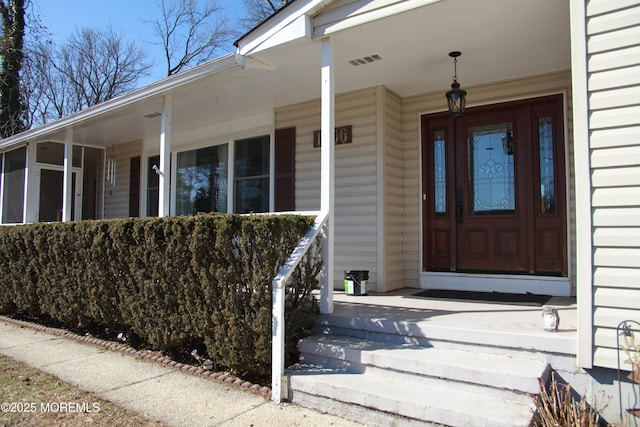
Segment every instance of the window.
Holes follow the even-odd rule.
[[[84,148],[81,146],[72,145],[72,167],[77,168],[81,168],[83,165],[83,152],[89,149],[90,148]],[[86,161],[86,156],[85,159]]]
[[[160,155],[155,156],[151,156],[148,158],[147,177],[147,209],[146,216],[151,217],[158,216],[159,212],[159,176],[153,167],[154,166],[158,167],[160,160]]]
[[[103,182],[104,149],[73,146],[73,168],[77,164],[82,166],[82,211],[81,215],[82,219],[97,219],[101,216],[103,188],[101,183]]]
[[[471,206],[470,211],[474,214],[488,214],[511,213],[515,212],[516,201],[515,172],[515,165],[513,147],[513,124],[509,122],[479,126],[473,126],[468,129],[469,139],[468,144],[468,172],[470,187]]]
[[[38,222],[51,222],[63,220],[63,178],[64,172],[60,170],[43,169],[40,172],[40,182],[38,218]],[[74,220],[75,196],[70,199],[72,204],[71,211],[71,220]],[[72,194],[75,194],[75,172],[72,181]]]
[[[130,158],[130,164],[129,195],[129,217],[140,217],[140,205],[139,200],[140,200],[141,168],[141,156],[135,156]]]
[[[198,213],[218,212],[222,213],[233,212],[238,213],[269,212],[271,204],[271,135],[265,135],[257,137],[249,138],[177,153],[175,158],[176,166],[171,196],[175,198],[172,211],[172,215],[192,215]],[[158,216],[159,178],[152,166],[159,165],[160,156],[153,156],[148,158],[147,181],[147,216]]]
[[[4,156],[1,152],[0,155],[0,196],[2,196],[2,178],[3,168]],[[0,213],[0,219],[2,216],[0,211]],[[0,202],[0,206],[2,205]]]
[[[64,162],[64,144],[52,142],[43,142],[37,144],[36,157],[36,162],[50,164],[54,165],[63,166]]]
[[[24,207],[26,156],[27,152],[26,146],[18,149],[5,153],[4,188],[3,196],[2,223],[6,224],[15,223],[23,223]]]
[[[176,183],[176,215],[188,215],[200,212],[227,212],[228,187],[227,183],[228,165],[228,145],[224,144],[185,152],[178,153],[177,158]]]
[[[556,198],[555,193],[554,144],[553,136],[554,132],[553,125],[553,117],[541,117],[538,124],[539,128],[538,132],[539,138],[538,142],[539,158],[540,201],[540,213],[544,214],[555,213]]]
[[[442,215],[446,214],[446,204],[447,200],[446,187],[447,186],[446,177],[447,172],[446,167],[446,147],[445,134],[444,130],[436,130],[433,134],[433,151],[434,189],[434,206],[436,215]]]
[[[235,166],[234,188],[235,213],[264,212],[269,211],[269,206],[270,194],[269,190],[270,184],[270,137],[267,135],[258,137],[241,140],[236,141],[234,166]]]

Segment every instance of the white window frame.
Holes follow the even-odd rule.
[[[28,201],[29,192],[28,189],[30,168],[29,168],[31,156],[30,155],[29,144],[23,144],[6,149],[2,153],[2,172],[0,175],[1,182],[0,191],[0,225],[8,225],[23,224],[27,223]],[[4,196],[6,187],[5,176],[7,167],[6,162],[6,153],[20,149],[25,147],[25,161],[24,178],[23,201],[22,221],[15,223],[4,223]]]
[[[141,157],[141,163],[140,190],[140,208],[139,217],[148,217],[149,191],[148,183],[149,179],[149,173],[148,168],[149,162],[151,157],[156,157],[160,156],[160,151],[148,151],[145,155]],[[160,167],[159,163],[157,166]]]
[[[170,198],[171,196],[170,209],[171,215],[175,215],[176,209],[176,188],[175,184],[177,177],[177,167],[172,165],[177,165],[177,157],[179,153],[187,152],[204,148],[227,144],[228,148],[228,171],[227,180],[228,184],[227,205],[227,212],[235,214],[235,145],[236,141],[264,136],[268,136],[269,140],[269,160],[270,164],[269,173],[269,212],[273,212],[275,204],[274,191],[275,193],[275,132],[273,128],[258,130],[236,134],[227,139],[222,139],[202,140],[196,143],[185,144],[173,149],[171,155],[171,183]],[[146,166],[144,176],[140,178],[144,186],[143,192],[145,200],[141,205],[141,210],[144,203],[145,214],[146,214],[147,196],[147,187]],[[146,155],[146,159],[154,155],[150,152]]]

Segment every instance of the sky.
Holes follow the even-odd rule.
[[[104,28],[109,25],[117,32],[123,32],[127,38],[134,40],[138,46],[146,50],[150,59],[155,62],[155,66],[151,69],[150,75],[139,82],[138,86],[142,86],[165,77],[166,64],[162,61],[162,47],[151,44],[155,38],[152,24],[144,22],[156,20],[160,15],[156,0],[33,0],[35,11],[51,34],[51,38],[56,44],[61,43],[73,32],[85,27],[98,28]],[[244,11],[242,0],[218,0],[218,5],[222,8],[229,19],[235,21]],[[220,54],[233,53],[234,47],[230,42],[228,49]]]

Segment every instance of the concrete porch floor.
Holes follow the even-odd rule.
[[[352,325],[360,319],[366,318],[383,328],[393,328],[403,335],[450,341],[459,341],[499,347],[506,346],[516,348],[571,355],[576,353],[577,319],[577,307],[575,298],[553,297],[546,305],[556,306],[560,317],[559,328],[557,332],[548,332],[543,329],[542,307],[537,305],[512,304],[423,298],[413,296],[422,289],[406,288],[386,293],[371,293],[359,296],[348,295],[341,291],[334,291],[334,311],[331,315],[333,324],[337,319],[347,325]]]

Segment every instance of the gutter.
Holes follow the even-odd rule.
[[[200,79],[222,73],[244,68],[245,64],[245,58],[238,54],[229,54],[221,57],[178,74],[169,76],[143,87],[121,95],[33,129],[28,130],[4,139],[0,141],[0,151],[9,147],[27,142],[41,136],[63,130],[68,127],[76,125],[82,122],[147,99],[164,94],[172,90]]]
[[[301,0],[295,0],[286,4],[271,15],[262,22],[247,32],[232,44],[237,48],[236,52],[251,51],[257,46],[263,43],[265,39],[269,38],[282,29],[302,16],[307,16],[310,22],[314,15],[337,0],[308,0],[304,2]],[[255,44],[255,47],[246,47]]]

